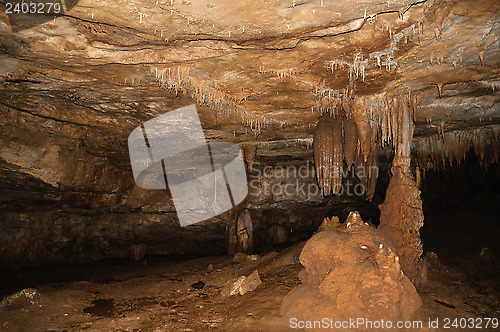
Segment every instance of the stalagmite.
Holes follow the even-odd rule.
[[[414,127],[413,120],[413,103],[409,95],[393,98],[393,112],[397,124],[394,138],[395,152],[391,170],[392,174],[384,203],[379,206],[381,212],[379,229],[392,243],[401,259],[400,261],[402,269],[407,277],[415,283],[420,283],[419,269],[420,265],[419,259],[423,251],[422,245],[419,234],[419,230],[423,225],[424,218],[420,196],[420,192],[410,170],[410,161],[411,145]]]
[[[236,224],[236,236],[237,238],[236,251],[249,254],[253,251],[253,226],[250,214],[246,209],[239,214]]]

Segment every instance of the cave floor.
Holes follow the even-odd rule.
[[[118,269],[104,266],[99,269],[110,271],[107,280],[50,283],[36,286],[37,294],[32,304],[27,303],[0,312],[1,331],[194,331],[217,330],[276,331],[287,330],[287,321],[280,317],[280,303],[291,288],[300,283],[297,275],[301,268],[300,264],[290,265],[282,272],[275,274],[271,272],[260,275],[263,282],[254,292],[225,298],[220,295],[220,291],[226,281],[239,274],[247,274],[256,268],[266,269],[258,260],[273,261],[265,256],[256,261],[234,262],[230,257],[206,257],[173,264],[157,263],[146,264],[131,263]],[[498,272],[498,266],[485,264],[473,267],[468,260],[454,262],[453,266],[445,266],[429,271],[429,282],[418,290],[424,303],[417,319],[427,322],[429,318],[439,318],[442,322],[445,318],[500,317],[499,290],[494,283]],[[198,281],[206,283],[202,289],[195,289],[190,285]],[[212,271],[207,270],[210,263],[214,266]]]
[[[280,316],[280,303],[288,292],[300,282],[298,274],[302,267],[299,263],[291,264],[298,248],[293,248],[254,256],[239,255],[237,260],[227,256],[197,258],[189,260],[168,262],[158,257],[147,257],[147,261],[133,262],[102,262],[84,265],[73,265],[33,269],[22,269],[16,272],[1,272],[0,277],[5,280],[0,290],[4,295],[28,287],[36,290],[31,297],[23,301],[19,299],[0,309],[0,331],[194,331],[217,330],[246,331],[289,331],[289,322]],[[417,288],[424,304],[415,319],[423,321],[424,331],[437,331],[442,330],[426,328],[429,318],[434,321],[438,317],[441,329],[446,318],[452,319],[471,318],[500,318],[500,265],[497,260],[486,261],[479,256],[476,250],[482,236],[472,241],[470,247],[458,234],[471,239],[470,232],[455,232],[453,242],[439,241],[440,236],[451,231],[439,221],[447,219],[440,215],[429,217],[428,229],[423,233],[424,245],[438,253],[440,264],[430,261],[427,284]],[[248,275],[257,269],[263,282],[257,289],[244,295],[223,297],[220,293],[226,282],[240,275]],[[467,219],[467,214],[456,211],[449,217]],[[201,280],[205,284],[200,290],[191,285]],[[463,251],[451,250],[453,243]],[[495,218],[494,214],[485,214],[484,218]],[[425,236],[426,232],[433,234],[431,238]],[[483,230],[491,234],[492,230],[487,228]]]

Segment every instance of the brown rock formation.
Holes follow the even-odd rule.
[[[394,321],[401,319],[409,320],[422,303],[414,287],[401,270],[398,256],[390,246],[388,241],[376,230],[364,224],[358,212],[352,212],[346,222],[320,232],[313,236],[305,245],[300,255],[300,261],[305,268],[299,275],[303,284],[293,289],[283,301],[282,312],[288,317],[293,317],[303,321],[320,320],[325,317],[338,321],[361,318],[369,320],[387,319]]]
[[[397,253],[401,258],[401,266],[406,275],[415,283],[419,283],[419,266],[418,261],[423,252],[422,243],[420,239],[419,229],[423,226],[424,217],[420,197],[420,192],[410,171],[411,153],[411,146],[414,128],[413,119],[413,104],[411,98],[406,97],[399,99],[395,98],[394,102],[399,111],[396,115],[395,119],[398,124],[395,136],[395,156],[392,162],[392,176],[386,194],[385,202],[380,207],[381,212],[379,229],[393,245]]]

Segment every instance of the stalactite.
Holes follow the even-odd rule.
[[[397,104],[395,108],[394,102],[388,102],[386,94],[374,94],[367,96],[363,96],[354,98],[352,113],[358,127],[358,132],[361,150],[366,161],[368,157],[371,144],[370,139],[378,141],[381,147],[387,146],[391,145],[396,132],[397,122],[395,117],[397,113]],[[373,130],[377,134],[374,136],[370,135]]]
[[[265,116],[249,115],[239,104],[246,100],[250,94],[243,94],[238,98],[233,97],[231,94],[223,91],[215,83],[209,83],[205,80],[201,80],[192,75],[193,68],[186,66],[179,66],[177,67],[168,67],[166,68],[152,67],[151,71],[156,77],[161,87],[172,90],[177,94],[180,92],[190,94],[193,99],[200,104],[205,105],[213,109],[224,113],[225,114],[235,113],[241,116],[242,122],[245,126],[250,126],[253,131],[258,133],[271,122]]]
[[[428,141],[426,140],[418,140],[418,141],[414,143],[415,147],[417,151],[421,151],[420,155],[417,156],[417,160],[420,168],[424,168],[427,164],[430,159],[431,151],[431,147]]]
[[[362,154],[364,162],[367,162],[370,151],[372,144],[371,145],[372,133],[372,129],[370,125],[370,120],[366,113],[366,106],[363,99],[357,98],[353,106],[353,118],[356,124],[358,131],[358,139],[360,143],[360,154]]]
[[[317,178],[319,185],[322,189],[325,196],[332,192],[337,193],[341,190],[342,173],[343,155],[342,124],[341,120],[328,115],[323,115],[320,118],[314,134],[314,156]]]
[[[485,153],[487,149],[486,143],[487,141],[487,135],[485,131],[481,131],[479,135],[479,144],[478,149],[476,153],[478,157],[480,165],[483,166],[485,157]]]
[[[380,67],[385,66],[386,71],[390,72],[392,68],[396,67],[397,63],[394,59],[395,53],[399,48],[398,46],[404,39],[405,45],[411,36],[422,33],[422,21],[418,21],[410,26],[401,30],[401,31],[394,35],[390,33],[391,42],[389,47],[381,51],[371,53],[365,58],[362,53],[356,53],[352,61],[342,59],[334,59],[326,62],[326,67],[332,71],[348,68],[348,75],[349,79],[357,79],[362,78],[363,82],[365,80],[366,70],[376,66]],[[429,61],[432,63],[432,56]]]
[[[360,153],[359,152],[355,161],[355,173],[359,180],[359,182],[362,186],[363,189],[364,187],[365,196],[366,198],[366,194],[368,186],[368,181],[369,181],[368,177],[369,173],[365,171],[368,169],[368,163],[364,161],[364,156]]]
[[[318,86],[313,88],[313,94],[317,97],[318,101],[318,106],[313,107],[313,111],[317,111],[321,114],[329,113],[330,115],[335,116],[337,111],[342,104],[346,94],[346,89],[333,89],[326,87],[326,83],[322,81],[322,84]]]
[[[498,160],[500,154],[498,133],[500,130],[500,125],[494,125],[488,126],[474,130],[457,130],[433,135],[416,139],[415,146],[416,155],[421,167],[425,167],[429,163],[436,167],[443,168],[447,165],[459,164],[465,157],[470,148],[476,153],[480,166],[486,168],[494,162]]]
[[[376,138],[376,132],[372,131],[371,146],[368,158],[366,164],[367,169],[366,170],[367,174],[366,189],[366,199],[371,201],[374,195],[378,178],[378,152]]]
[[[314,135],[314,156],[317,180],[319,185],[322,189],[325,196],[331,192],[333,172],[332,168],[333,158],[333,136],[332,134],[334,129],[333,118],[327,115],[323,115],[318,122]]]
[[[498,89],[500,89],[500,81],[479,81],[478,83],[483,86],[487,88],[489,88],[493,90],[494,91]]]
[[[440,82],[438,83],[436,83],[436,84],[438,91],[438,97],[441,98],[442,96],[442,88],[444,84]]]
[[[338,116],[334,118],[334,125],[333,140],[334,144],[333,159],[333,181],[332,192],[337,194],[341,191],[342,187],[343,162],[344,158],[343,149],[343,116]]]
[[[401,166],[405,167],[405,172],[409,171],[411,146],[414,128],[413,118],[415,105],[413,100],[410,95],[406,95],[402,96],[393,97],[392,112],[393,118],[391,122],[395,124],[393,132],[393,139],[395,151],[395,160],[403,164]]]
[[[233,98],[229,94],[222,91],[214,84],[207,83],[207,81],[202,81],[191,75],[192,68],[187,66],[173,67],[175,68],[168,67],[163,69],[157,68],[153,68],[152,70],[155,74],[157,79],[162,87],[169,89],[174,90],[177,95],[180,92],[189,93],[198,102],[214,109],[226,112],[233,111],[238,101]]]
[[[277,76],[280,80],[280,81],[284,81],[285,78],[293,78],[296,74],[296,68],[273,69],[265,69],[265,67],[260,65],[259,69],[259,73],[264,74],[272,74]]]
[[[358,137],[358,131],[356,123],[352,117],[345,117],[344,122],[344,157],[346,164],[349,169],[356,159],[357,155]]]
[[[363,54],[359,53],[354,56],[353,62],[351,62],[339,59],[335,59],[330,61],[326,63],[327,68],[331,69],[332,73],[336,70],[340,68],[341,70],[348,66],[348,75],[349,79],[357,79],[361,77],[364,82],[365,78],[365,71],[369,66],[367,59],[363,59]]]

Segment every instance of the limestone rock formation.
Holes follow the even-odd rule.
[[[423,252],[423,248],[419,233],[419,229],[423,226],[424,218],[420,196],[420,192],[411,174],[403,171],[401,167],[393,167],[392,170],[393,175],[386,193],[386,200],[380,207],[381,214],[379,230],[390,242],[401,258],[400,264],[402,269],[408,277],[414,282],[419,283],[419,259]]]
[[[302,283],[291,291],[282,303],[282,313],[288,317],[294,317],[300,320],[320,320],[325,317],[335,320],[346,320],[359,318],[375,320],[385,319],[394,321],[411,319],[412,316],[421,305],[421,300],[413,285],[401,270],[399,257],[389,243],[380,233],[363,222],[358,212],[351,212],[346,222],[317,233],[305,245],[300,255],[300,261],[304,268],[299,275]]]
[[[240,214],[236,222],[236,236],[237,240],[236,249],[237,252],[247,253],[251,253],[253,249],[253,226],[251,217],[249,212],[245,208]]]

